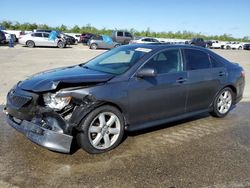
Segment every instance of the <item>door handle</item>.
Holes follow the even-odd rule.
[[[225,74],[225,72],[221,72],[223,71],[219,72],[219,76],[224,76]]]
[[[186,81],[188,80],[186,78],[182,78],[182,77],[176,80],[178,81],[175,82],[182,83]]]

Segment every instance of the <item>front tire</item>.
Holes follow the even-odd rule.
[[[77,134],[76,138],[78,143],[80,147],[89,153],[93,154],[97,154],[106,152],[113,149],[119,145],[122,140],[124,133],[124,119],[122,113],[118,109],[114,107],[109,105],[105,105],[95,109],[87,115],[82,122],[80,126],[81,131]]]
[[[220,92],[215,99],[213,103],[213,111],[209,113],[212,115],[212,116],[222,118],[220,117],[225,117],[229,112],[232,106],[234,98],[234,94],[231,88],[227,87],[220,91]]]
[[[60,41],[59,41],[57,45],[59,49],[60,48],[64,48],[65,46],[64,42]]]

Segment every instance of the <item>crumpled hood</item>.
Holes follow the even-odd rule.
[[[39,73],[34,75],[23,81],[18,84],[18,87],[23,88],[21,89],[37,92],[42,92],[46,91],[55,90],[58,86],[60,84],[64,84],[69,86],[70,88],[70,84],[74,85],[81,85],[94,83],[98,83],[105,82],[109,80],[114,77],[114,75],[97,71],[85,68],[81,66],[72,66],[74,67],[69,67],[54,69]]]

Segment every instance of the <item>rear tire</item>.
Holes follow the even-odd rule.
[[[213,102],[213,111],[209,113],[212,115],[212,116],[221,118],[226,116],[229,112],[232,106],[234,98],[234,94],[230,87],[227,87],[225,88],[219,92],[219,93],[216,97]]]
[[[123,116],[120,111],[116,108],[112,106],[108,105],[104,105],[95,109],[91,112],[83,119],[79,128],[80,132],[76,136],[76,140],[80,147],[89,153],[93,154],[97,154],[106,152],[113,149],[119,145],[123,138],[124,132],[124,120]]]
[[[29,48],[31,48],[35,47],[35,43],[32,41],[27,41],[26,44]]]

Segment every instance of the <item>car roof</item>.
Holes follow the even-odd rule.
[[[202,47],[198,46],[189,45],[183,44],[171,44],[157,43],[153,43],[147,44],[141,43],[143,44],[129,44],[132,45],[137,46],[139,49],[139,47],[144,48],[149,48],[153,50],[159,50],[169,48],[169,49],[174,48],[181,48],[196,49],[206,51],[210,51]]]

